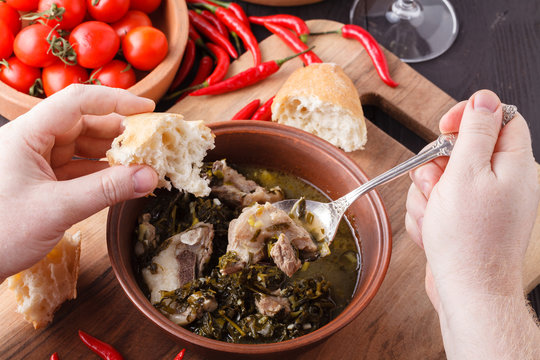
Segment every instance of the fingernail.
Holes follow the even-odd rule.
[[[155,180],[155,171],[148,167],[143,167],[133,175],[134,188],[134,192],[138,194],[146,194],[152,191],[156,185]]]
[[[423,193],[426,198],[429,197],[429,193],[431,188],[431,183],[427,181],[423,181],[419,184],[421,192]]]
[[[474,100],[473,106],[474,110],[482,111],[487,112],[494,113],[498,107],[500,103],[500,101],[497,96],[493,93],[489,91],[480,91],[475,95]]]

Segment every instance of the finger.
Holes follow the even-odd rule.
[[[502,128],[495,148],[495,152],[509,152],[520,153],[524,152],[531,153],[531,147],[532,148],[530,132],[529,128],[524,118],[518,112],[515,117],[503,128]]]
[[[79,137],[75,143],[70,143],[63,146],[56,146],[52,149],[50,159],[51,167],[56,168],[63,166],[72,160],[73,156],[89,159],[100,159],[105,157],[106,151],[110,149],[113,139],[99,139],[84,137]]]
[[[411,217],[414,221],[420,224],[420,221],[424,216],[427,204],[427,200],[423,193],[416,187],[414,183],[409,187],[409,189],[406,201],[406,208],[407,212]]]
[[[136,96],[127,91],[122,89],[96,85],[89,85],[73,84],[42,101],[22,117],[21,125],[25,128],[29,136],[34,136],[36,151],[43,151],[42,147],[46,146],[50,141],[49,136],[55,136],[63,134],[70,130],[80,120],[82,115],[104,115],[112,113],[117,113],[123,115],[129,115],[144,112],[149,112],[153,110],[155,105],[152,100]]]
[[[490,91],[486,90],[482,90],[475,93],[468,102],[464,111],[459,130],[459,135],[456,141],[449,163],[450,166],[455,167],[463,174],[473,173],[487,168],[491,168],[491,161],[495,145],[497,141],[502,122],[502,108],[501,103],[497,95]]]
[[[458,132],[461,121],[467,102],[468,101],[461,101],[455,105],[444,115],[442,117],[439,122],[439,128],[441,133],[444,134],[450,133],[454,133]]]
[[[81,159],[83,160],[73,160],[62,166],[54,169],[55,175],[59,181],[72,179],[90,174],[96,172],[103,170],[109,167],[108,162],[104,161],[100,161]]]
[[[424,249],[422,235],[417,223],[413,220],[410,214],[406,213],[405,220],[405,224],[406,230],[409,235],[409,236],[413,242],[417,244],[420,248]]]
[[[60,214],[57,216],[64,216],[66,223],[72,224],[82,220],[102,209],[122,201],[144,196],[153,190],[157,185],[158,177],[155,171],[150,167],[143,165],[136,165],[134,166],[118,166],[110,167],[101,171],[67,181],[52,183],[56,185],[55,194],[55,199],[60,202]]]
[[[105,156],[107,149],[108,151],[111,147],[113,139],[99,139],[82,136],[77,139],[75,149],[75,155],[81,157],[92,159],[97,159],[102,158]]]
[[[55,145],[65,145],[75,141],[80,136],[84,136],[105,139],[111,139],[117,137],[123,130],[122,120],[124,119],[124,116],[114,113],[102,116],[88,115],[84,115],[81,120],[82,121],[76,123],[75,126],[63,134],[56,136],[55,141]]]

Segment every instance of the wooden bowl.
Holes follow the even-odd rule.
[[[189,22],[187,12],[187,8],[185,0],[163,0],[159,9],[151,15],[153,25],[164,32],[168,40],[168,53],[164,60],[154,69],[149,72],[137,72],[138,82],[128,89],[131,93],[158,101],[166,92],[173,80],[182,58],[188,36],[188,26]],[[11,120],[26,112],[42,100],[40,99],[18,91],[0,81],[0,114]]]
[[[107,223],[107,241],[108,251],[113,270],[124,291],[136,307],[151,321],[182,344],[190,343],[192,350],[205,354],[205,358],[210,357],[224,358],[255,357],[259,359],[267,357],[275,359],[282,353],[288,355],[323,341],[353,320],[365,308],[375,295],[383,280],[390,260],[391,248],[391,230],[385,209],[378,193],[373,191],[358,199],[345,214],[361,243],[362,270],[352,300],[340,315],[325,326],[302,337],[278,343],[252,345],[227,343],[202,337],[173,323],[152,306],[137,284],[132,265],[133,234],[137,219],[148,199],[136,199],[110,207]],[[303,179],[314,185],[331,198],[336,199],[367,181],[366,175],[345,153],[322,139],[298,129],[271,122],[247,121],[229,121],[210,124],[215,136],[215,149],[209,152],[206,159],[210,161],[225,158],[232,164],[250,164],[283,171]]]

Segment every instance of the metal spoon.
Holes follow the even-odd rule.
[[[357,199],[377,186],[384,184],[406,173],[411,170],[432,160],[440,156],[450,156],[454,146],[458,134],[442,134],[438,138],[430,147],[402,163],[370,180],[359,187],[340,198],[329,203],[325,203],[309,200],[305,200],[305,212],[312,213],[324,230],[326,236],[326,240],[329,246],[333,240],[337,230],[340,221],[347,208]],[[516,107],[512,105],[503,105],[503,126],[507,124],[515,115],[517,111]],[[272,204],[276,207],[290,213],[294,206],[300,199],[288,199]]]

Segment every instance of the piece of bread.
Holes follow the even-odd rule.
[[[302,129],[324,139],[348,152],[362,149],[367,140],[367,133],[365,121],[358,93],[353,83],[338,65],[327,63],[315,63],[297,70],[293,72],[278,92],[272,104],[272,120],[279,123]]]
[[[56,246],[50,251],[48,255],[30,268],[8,278],[8,288],[15,292],[17,305],[17,312],[24,315],[25,320],[32,323],[35,329],[45,326],[52,321],[54,312],[67,300],[76,298],[77,293],[76,286],[78,277],[81,242],[80,231],[72,236],[66,233]]]
[[[208,150],[214,148],[214,136],[210,129],[201,121],[185,121],[182,115],[171,113],[146,113],[126,117],[123,122],[125,129],[123,133],[114,140],[111,148],[106,155],[110,165],[122,164],[126,165],[135,164],[146,164],[152,167],[157,173],[159,177],[158,187],[164,187],[170,190],[172,185],[180,190],[184,190],[198,196],[207,196],[210,192],[208,180],[201,178],[200,173],[204,158]]]

